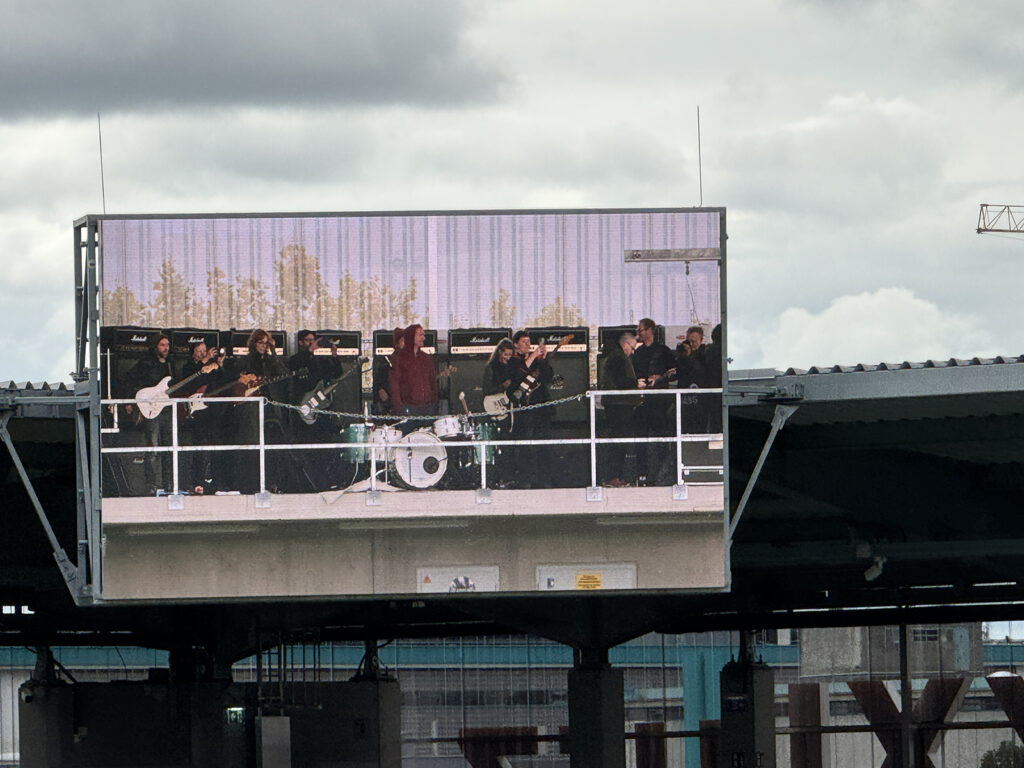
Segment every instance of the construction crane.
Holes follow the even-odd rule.
[[[1024,233],[1024,206],[1016,205],[1003,205],[981,204],[980,209],[977,229],[977,233]]]

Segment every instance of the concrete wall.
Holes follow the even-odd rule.
[[[496,586],[503,591],[537,591],[539,569],[562,566],[599,569],[604,566],[634,575],[627,586],[641,589],[682,588],[719,589],[726,585],[724,528],[721,511],[699,509],[699,498],[674,503],[669,488],[603,489],[639,493],[644,499],[594,505],[592,514],[580,514],[582,488],[531,492],[532,503],[517,510],[504,508],[523,496],[501,497],[492,504],[477,504],[473,491],[383,494],[382,508],[367,507],[364,494],[325,500],[323,495],[273,497],[271,509],[251,509],[251,497],[187,498],[185,510],[168,511],[166,499],[108,499],[104,502],[102,598],[106,600],[365,594],[412,594],[424,591],[417,569],[489,568],[498,574]]]

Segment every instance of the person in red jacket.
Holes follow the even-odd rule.
[[[436,364],[434,356],[423,352],[425,333],[421,325],[415,323],[406,328],[404,335],[404,347],[394,355],[394,364],[390,374],[391,413],[398,415],[412,415],[419,416],[436,414],[438,405],[438,388]]]

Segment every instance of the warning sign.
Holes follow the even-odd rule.
[[[499,590],[499,568],[495,566],[437,566],[417,568],[417,593],[439,593],[458,594],[480,592],[494,592]]]
[[[575,575],[575,589],[580,590],[598,590],[602,588],[602,577],[600,572],[577,572]]]
[[[578,563],[559,565],[543,565],[536,567],[537,590],[550,591],[611,590],[636,589],[636,580],[637,567],[635,563]]]

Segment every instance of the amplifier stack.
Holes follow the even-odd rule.
[[[317,356],[332,355],[332,345],[337,346],[337,354],[342,364],[343,374],[347,374],[353,365],[361,365],[358,361],[361,351],[362,336],[360,331],[352,331],[323,329],[314,331],[317,337],[317,346],[312,353]],[[325,406],[331,410],[352,413],[361,412],[362,388],[362,375],[357,373],[352,373],[344,378],[333,392],[331,401]]]
[[[589,327],[569,327],[547,326],[525,328],[534,346],[543,338],[549,349],[548,358],[557,382],[549,388],[552,400],[583,394],[588,390],[590,381],[589,360]],[[585,397],[575,401],[563,403],[555,407],[552,422],[557,425],[575,425],[589,423],[589,405]],[[567,336],[571,337],[557,352],[553,352],[554,346]]]
[[[455,369],[450,378],[449,413],[462,413],[462,406],[458,396],[461,392],[465,393],[467,405],[471,412],[478,413],[483,411],[483,395],[482,386],[484,370],[495,347],[502,339],[511,337],[511,330],[507,328],[450,329],[448,336],[449,346],[449,362]]]

